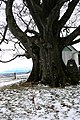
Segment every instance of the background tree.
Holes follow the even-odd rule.
[[[53,87],[58,86],[64,86],[67,81],[67,73],[65,64],[63,63],[62,56],[62,50],[67,46],[76,43],[78,43],[80,40],[74,40],[80,33],[80,27],[78,23],[77,22],[77,16],[75,20],[77,24],[76,27],[74,25],[74,23],[73,22],[73,26],[70,26],[69,21],[70,20],[71,22],[71,18],[74,12],[75,15],[75,11],[79,10],[79,0],[20,0],[19,2],[16,0],[7,0],[6,2],[5,0],[6,6],[6,19],[8,26],[9,29],[12,33],[22,44],[26,50],[26,55],[28,58],[32,58],[33,62],[33,68],[32,73],[29,80],[34,81],[39,81],[39,80],[46,84],[47,84]],[[73,32],[69,32],[70,33],[65,36],[61,36],[61,32],[62,34],[64,30],[68,33],[68,29],[72,27],[73,29],[75,27]],[[66,9],[62,14],[61,12],[64,8],[65,5]],[[24,28],[23,26],[22,24],[24,24]]]

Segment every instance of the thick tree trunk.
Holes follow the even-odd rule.
[[[52,54],[52,50],[49,49],[51,48],[46,48],[44,44],[40,49],[40,58],[41,68],[40,68],[42,72],[42,79],[43,83],[47,84],[51,86],[55,87],[55,80],[56,74],[55,76],[56,71],[55,73],[55,67],[53,58]]]
[[[53,87],[58,87],[61,86],[59,85],[64,86],[66,78],[65,74],[62,67],[62,64],[60,56],[59,49],[57,45],[57,43],[55,47],[51,45],[48,43],[49,44],[45,45],[44,44],[41,46],[40,53],[41,66],[42,74],[42,80],[44,83],[49,85]]]
[[[32,71],[27,81],[30,82],[34,82],[32,83],[38,82],[40,81],[46,85],[48,85],[52,87],[58,87],[62,86],[62,87],[64,86],[66,81],[66,77],[65,72],[63,66],[61,53],[58,47],[58,44],[54,43],[56,44],[53,46],[49,43],[45,44],[42,44],[40,48],[40,52],[37,53],[40,55],[34,55],[36,56],[32,59],[33,61],[33,66]]]
[[[66,77],[63,67],[62,58],[61,54],[62,52],[59,47],[58,44],[57,40],[56,39],[54,40],[53,35],[52,38],[50,33],[47,37],[47,33],[46,35],[45,42],[41,44],[40,48],[37,54],[37,50],[36,49],[35,56],[33,59],[33,68],[30,76],[28,80],[28,81],[35,82],[41,81],[43,83],[52,87],[57,87],[62,86],[62,87],[64,86],[66,81]],[[54,43],[52,42],[51,44],[51,40],[52,41],[56,41]]]
[[[54,34],[54,37],[52,33],[54,32],[50,31],[52,32],[48,31],[48,33],[45,28],[44,34],[42,39],[44,39],[41,41],[45,41],[44,42],[40,44],[39,49],[37,49],[39,48],[35,49],[35,45],[33,45],[33,51],[35,55],[35,57],[33,59],[33,68],[30,76],[28,80],[29,81],[35,82],[37,81],[41,81],[43,83],[48,85],[52,87],[57,87],[62,86],[62,88],[65,84],[66,80],[66,76],[63,68],[62,57],[62,52],[59,46],[57,35]]]

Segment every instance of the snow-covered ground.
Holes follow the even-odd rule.
[[[60,88],[51,88],[47,86],[39,85],[32,87],[22,87],[18,89],[8,88],[3,89],[3,87],[1,87],[0,92],[0,120],[80,120],[80,85],[74,86],[65,87],[64,89]]]
[[[13,77],[3,77],[1,78],[0,76],[0,88],[5,86],[9,86],[16,83],[20,83],[22,80],[23,82],[28,80],[26,79],[29,77],[30,73],[26,74],[16,75],[16,79],[15,80],[13,75]]]

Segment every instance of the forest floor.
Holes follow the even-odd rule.
[[[8,83],[4,85],[5,81],[3,86],[0,86],[0,120],[80,120],[80,85],[74,86],[70,86],[63,88],[65,89],[59,88],[51,88],[47,86],[42,85],[40,84],[33,87],[21,87],[17,88],[13,87],[7,87]],[[9,84],[9,86],[11,81],[10,80]],[[16,81],[19,82],[20,80]],[[0,84],[1,85],[2,85],[2,83]]]

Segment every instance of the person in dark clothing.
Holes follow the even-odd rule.
[[[74,59],[70,58],[72,59],[68,60],[67,64],[67,68],[69,75],[69,77],[71,78],[71,82],[70,80],[71,84],[73,84],[74,85],[78,83],[79,81],[79,73],[77,65]]]

